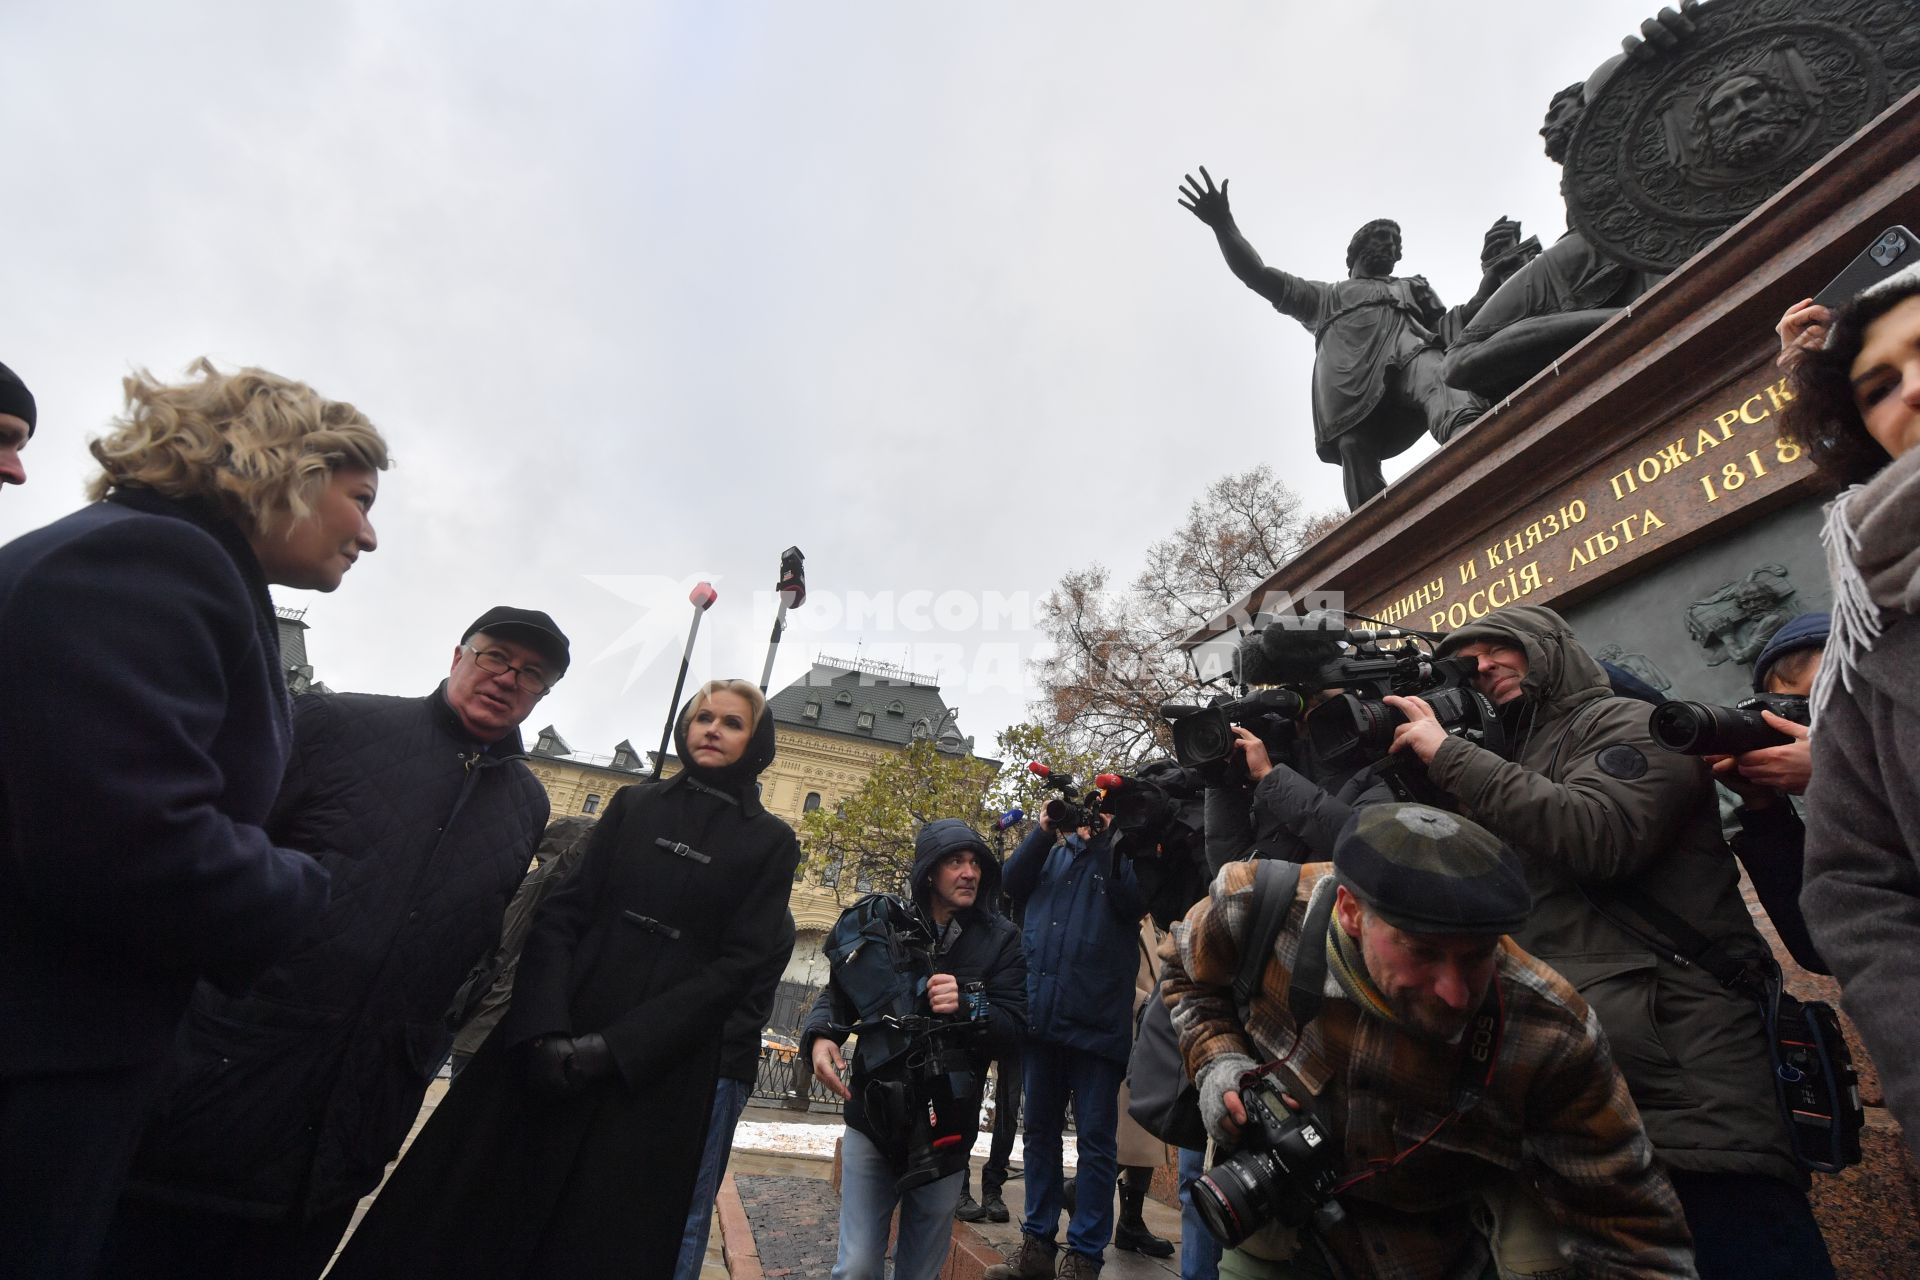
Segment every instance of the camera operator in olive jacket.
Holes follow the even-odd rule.
[[[1660,748],[1651,738],[1646,704],[1611,695],[1606,674],[1559,615],[1544,607],[1516,606],[1450,633],[1437,652],[1477,659],[1476,686],[1497,706],[1509,742],[1505,757],[1446,733],[1423,699],[1387,697],[1409,720],[1397,728],[1392,748],[1423,760],[1433,783],[1456,798],[1461,810],[1519,853],[1535,900],[1529,920],[1513,939],[1569,979],[1597,1013],[1659,1156],[1669,1169],[1695,1237],[1702,1277],[1814,1277],[1833,1275],[1775,1097],[1765,1026],[1753,998],[1729,989],[1697,965],[1676,963],[1628,900],[1649,900],[1737,958],[1767,954],[1739,890],[1737,865],[1721,835],[1715,794],[1704,762]]]
[[[879,1033],[863,1037],[856,1049],[851,1079],[843,1081],[845,1063],[840,1050],[856,1012],[841,985],[840,965],[811,1010],[802,1031],[800,1049],[824,1085],[845,1101],[839,1251],[834,1280],[879,1280],[896,1201],[901,1214],[893,1271],[898,1280],[932,1280],[946,1261],[953,1217],[973,1145],[988,1062],[1016,1045],[1026,1027],[1026,963],[1018,929],[994,909],[1000,890],[1000,865],[984,840],[962,820],[944,818],[927,824],[918,834],[909,884],[913,905],[932,934],[932,972],[914,1001],[920,1013],[967,1018],[967,984],[984,985],[984,1026],[976,1032],[956,1032],[973,1069],[973,1088],[955,1116],[942,1118],[942,1131],[957,1129],[962,1139],[935,1150],[937,1179],[901,1193],[895,1181],[908,1171],[907,1135],[892,1132],[872,1114],[869,1095],[876,1083],[905,1080],[904,1056],[875,1064],[872,1048],[892,1036]],[[848,910],[863,911],[871,899]]]

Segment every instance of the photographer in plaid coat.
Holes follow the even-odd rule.
[[[1225,1255],[1219,1274],[1273,1280],[1333,1276],[1401,1280],[1508,1276],[1695,1277],[1688,1229],[1593,1013],[1566,981],[1503,936],[1524,924],[1531,901],[1518,860],[1496,838],[1463,817],[1415,804],[1381,804],[1358,810],[1341,833],[1332,864],[1307,865],[1243,1024],[1230,991],[1245,939],[1253,934],[1255,862],[1230,863],[1166,944],[1164,992],[1214,1145],[1210,1165],[1248,1133],[1248,1106],[1257,1093],[1314,1119],[1333,1165],[1328,1196],[1340,1206],[1297,1231],[1270,1223]]]

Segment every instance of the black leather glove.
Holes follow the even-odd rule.
[[[576,1090],[596,1081],[614,1077],[617,1073],[617,1065],[609,1047],[600,1033],[589,1033],[575,1038],[572,1043],[573,1052],[569,1067],[569,1075]]]
[[[576,1051],[575,1042],[571,1037],[556,1034],[542,1037],[530,1043],[527,1061],[527,1076],[529,1087],[552,1096],[565,1096],[572,1092],[571,1067]]]

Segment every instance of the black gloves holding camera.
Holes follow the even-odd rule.
[[[581,1092],[594,1082],[616,1075],[616,1065],[605,1039],[597,1032],[580,1036],[550,1035],[534,1040],[530,1047],[527,1066],[528,1082],[536,1090],[557,1097],[570,1096]]]

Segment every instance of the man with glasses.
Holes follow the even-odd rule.
[[[528,867],[550,813],[544,790],[525,764],[519,726],[568,667],[569,641],[545,612],[502,606],[487,611],[462,633],[446,682],[426,697],[309,693],[295,701],[293,756],[266,828],[275,844],[308,852],[332,873],[333,896],[323,919],[242,997],[227,996],[201,983],[177,1045],[173,1087],[144,1140],[109,1240],[103,1276],[311,1280],[324,1270],[361,1197],[374,1188],[399,1150],[452,1039],[451,1008],[465,978],[497,946],[505,908]]]

